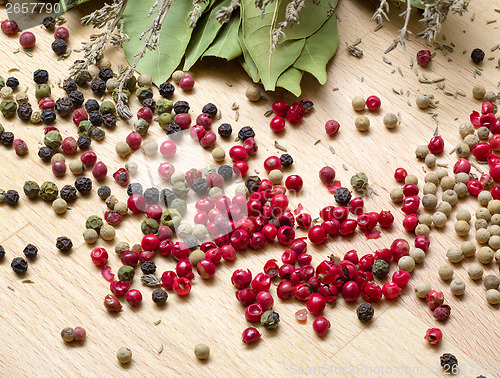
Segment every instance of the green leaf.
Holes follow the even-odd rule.
[[[339,39],[337,29],[337,20],[335,11],[332,16],[328,19],[318,31],[311,36],[307,38],[303,49],[298,59],[294,62],[293,67],[310,73],[316,77],[319,83],[323,85],[327,81],[326,65],[336,52],[339,43]]]
[[[276,86],[281,87],[287,90],[292,93],[297,97],[301,94],[301,90],[300,83],[304,72],[293,67],[290,67],[282,73],[279,77],[277,81]]]
[[[242,51],[238,38],[238,32],[240,21],[239,15],[232,17],[227,23],[222,26],[222,28],[212,44],[204,53],[202,57],[209,56],[213,56],[229,60],[233,59],[241,55]]]
[[[257,67],[255,63],[250,55],[245,43],[242,32],[242,28],[240,26],[238,33],[239,42],[242,53],[242,58],[239,60],[246,72],[247,72],[254,82],[259,82],[260,79]]]
[[[73,7],[77,6],[84,3],[88,2],[90,0],[60,0],[59,2],[60,8],[59,6],[59,11],[55,13],[54,17],[58,17]],[[56,9],[56,7],[53,8]]]
[[[154,82],[158,84],[168,79],[172,73],[178,66],[183,56],[191,36],[193,29],[189,27],[188,14],[193,9],[193,5],[191,1],[183,0],[176,0],[172,4],[165,17],[158,38],[158,44],[155,50],[146,52],[145,56],[138,62],[137,71],[150,74]],[[124,32],[129,36],[130,40],[124,44],[124,49],[126,57],[130,64],[134,62],[135,56],[143,47],[144,41],[139,39],[141,33],[151,25],[158,12],[157,8],[149,18],[148,15],[151,5],[151,1],[137,0],[129,0],[124,13]],[[209,3],[204,1],[201,5],[203,11]]]
[[[214,40],[217,36],[222,24],[217,21],[215,17],[215,14],[220,8],[229,6],[232,0],[218,0],[211,8],[209,13],[203,16],[198,22],[192,34],[191,39],[186,50],[185,55],[184,70],[188,70],[192,67]]]
[[[276,81],[280,74],[293,64],[300,54],[305,43],[305,39],[291,40],[287,40],[279,44],[273,53],[271,53],[272,39],[272,31],[276,26],[279,7],[282,1],[276,0],[267,6],[263,16],[260,9],[256,8],[253,0],[242,0],[241,4],[243,41],[252,59],[257,67],[260,78],[266,90],[275,90]],[[301,29],[301,24],[293,26]]]

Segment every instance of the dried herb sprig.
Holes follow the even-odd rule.
[[[446,19],[449,12],[457,13],[461,16],[467,10],[468,0],[437,0],[433,3],[426,3],[423,17],[420,21],[425,25],[426,29],[417,35],[428,41],[434,40],[440,32],[442,24]]]
[[[299,16],[300,12],[305,6],[305,0],[292,0],[286,5],[285,16],[285,20],[280,22],[277,26],[272,32],[272,42],[271,51],[274,51],[279,41],[280,37],[286,38],[284,31],[289,24],[291,25],[299,23]]]
[[[217,21],[222,24],[227,23],[230,19],[232,15],[233,12],[238,8],[239,8],[241,4],[241,0],[233,0],[229,7],[223,7],[219,10],[216,12],[215,16]]]

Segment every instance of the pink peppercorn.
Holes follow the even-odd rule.
[[[256,299],[257,293],[256,291],[250,288],[246,288],[235,292],[236,297],[239,302],[246,307],[254,303],[255,303]]]
[[[374,255],[377,260],[381,259],[389,263],[393,257],[394,253],[391,249],[383,248],[384,249],[380,249],[376,250]]]
[[[439,306],[443,304],[444,300],[444,294],[435,290],[431,290],[427,295],[426,299],[428,307],[432,310],[434,310]]]
[[[157,249],[160,243],[159,239],[156,235],[148,234],[144,236],[143,237],[141,241],[141,246],[143,250],[152,251]]]
[[[360,270],[365,271],[369,271],[371,270],[374,263],[375,259],[373,254],[368,254],[363,256],[359,259],[359,261],[358,266]]]
[[[416,248],[419,248],[425,251],[427,251],[430,245],[430,241],[427,236],[423,235],[418,235],[415,239],[414,244]]]
[[[161,255],[166,257],[170,256],[174,246],[174,244],[170,238],[173,234],[169,227],[170,232],[170,236],[169,236],[164,239],[161,238],[161,232],[159,229],[160,243],[158,247],[158,251]],[[165,226],[159,226],[162,227],[167,227]]]
[[[97,156],[95,152],[93,151],[84,151],[80,157],[81,162],[86,166],[84,167],[89,167],[93,166],[96,162],[97,160]]]
[[[275,169],[281,169],[282,164],[280,158],[276,156],[269,156],[264,162],[264,167],[267,173]]]
[[[262,315],[264,311],[263,310],[260,304],[257,304],[253,303],[255,304],[250,304],[245,310],[245,317],[247,321],[251,322],[255,322],[260,321]]]
[[[500,164],[497,165],[493,166],[492,166],[489,171],[489,175],[496,181],[500,181]],[[497,186],[499,185],[495,185],[492,189],[491,191],[494,199],[499,199],[494,197],[496,196],[499,197],[499,191],[500,187]],[[494,192],[495,190],[495,194],[494,196]]]
[[[325,243],[327,238],[325,229],[320,225],[316,225],[312,227],[311,227],[308,232],[308,237],[310,241],[314,244],[319,245]]]
[[[312,220],[312,216],[309,214],[305,213],[301,213],[296,217],[297,225],[298,228],[307,229],[311,226]]]
[[[325,318],[320,316],[315,319],[313,323],[313,328],[316,333],[321,337],[324,337],[328,331],[331,325],[329,321]]]
[[[199,125],[194,125],[196,126],[191,127],[189,131],[190,136],[194,141],[198,141],[198,142],[202,139],[206,132],[205,128],[204,127]]]
[[[175,173],[175,167],[169,162],[164,162],[159,165],[158,169],[158,173],[162,179],[169,180],[170,180],[171,176]]]
[[[319,177],[322,182],[326,184],[329,183],[334,180],[336,174],[334,169],[332,167],[326,166],[319,171]]]
[[[407,171],[403,168],[398,168],[395,170],[394,177],[397,182],[404,182],[407,175],[408,175]]]
[[[203,114],[198,115],[196,119],[196,124],[202,126],[207,130],[211,127],[212,123],[212,117],[211,115],[206,113],[201,113]]]
[[[126,138],[126,142],[129,146],[130,148],[134,149],[138,149],[140,146],[142,142],[142,137],[138,132],[134,131],[132,131]]]
[[[27,31],[22,33],[19,38],[19,42],[21,46],[25,49],[29,49],[34,47],[36,43],[36,39],[35,35],[31,32]]]
[[[141,107],[137,112],[137,118],[140,119],[144,119],[146,122],[151,123],[153,116],[152,110],[148,107]]]
[[[92,171],[93,176],[97,179],[95,180],[102,180],[106,177],[107,173],[107,166],[101,161],[99,161],[93,166]]]
[[[463,158],[460,158],[455,164],[453,169],[453,173],[456,174],[462,172],[466,173],[468,174],[470,172],[471,166],[467,159]]]
[[[470,194],[476,196],[483,191],[484,188],[482,183],[479,180],[475,179],[474,180],[470,180],[467,184],[467,188]]]
[[[291,175],[287,177],[285,181],[285,185],[288,190],[297,192],[301,190],[303,186],[303,182],[302,178],[298,175]]]
[[[414,231],[418,224],[418,216],[415,214],[409,214],[404,218],[403,223],[403,227],[404,227],[406,231],[410,232]]]
[[[444,149],[444,141],[442,137],[438,135],[431,138],[428,144],[428,148],[431,154],[438,155],[442,153]]]
[[[392,281],[402,288],[406,286],[409,281],[410,277],[411,279],[411,275],[410,273],[406,271],[399,270],[395,272],[394,273],[392,277]]]
[[[217,138],[215,133],[212,131],[207,131],[200,140],[200,145],[204,148],[208,148],[212,147],[215,143]]]
[[[216,265],[209,259],[206,258],[201,260],[197,263],[197,271],[200,276],[205,279],[209,279],[213,277],[215,275],[216,269]]]
[[[238,161],[233,164],[233,172],[237,175],[244,177],[247,175],[249,168],[248,164],[244,161]]]
[[[124,187],[128,185],[129,177],[128,169],[127,171],[125,168],[121,168],[114,172],[112,176],[115,181],[115,182]]]
[[[59,27],[55,30],[54,35],[54,39],[62,39],[66,42],[68,41],[69,37],[69,32],[67,28],[63,27]]]
[[[358,225],[356,220],[352,219],[347,219],[341,223],[339,234],[345,236],[354,233],[354,232]]]
[[[392,256],[395,262],[397,263],[401,257],[410,255],[409,254],[409,245],[407,241],[403,239],[397,239],[391,244],[390,251],[392,252]]]
[[[73,154],[77,152],[78,146],[76,140],[72,137],[65,137],[63,141],[61,147],[64,152],[68,154]]]
[[[261,291],[268,291],[270,287],[271,283],[271,279],[270,276],[264,273],[258,273],[251,282],[252,288],[258,292]]]
[[[425,67],[431,62],[432,56],[431,52],[428,50],[420,50],[417,54],[416,56],[417,62],[420,66]]]
[[[233,146],[229,151],[229,155],[233,161],[233,162],[240,161],[246,161],[248,158],[248,153],[243,146]]]
[[[87,111],[83,108],[79,108],[75,110],[74,111],[72,117],[74,124],[78,126],[80,123],[81,122],[85,120],[88,120],[88,115]]]
[[[255,328],[253,327],[249,327],[244,330],[242,334],[242,341],[247,344],[250,344],[259,341],[261,337],[261,333]]]
[[[40,110],[50,109],[54,109],[55,107],[55,102],[52,98],[48,97],[43,97],[39,102],[39,106]]]
[[[174,118],[174,122],[183,130],[185,130],[189,128],[191,124],[191,116],[187,113],[179,113],[181,114],[176,114]]]
[[[381,105],[381,101],[378,96],[373,95],[371,96],[369,96],[366,100],[366,104],[367,108],[371,111],[376,111],[380,109]]]
[[[125,299],[131,304],[129,305],[135,306],[139,305],[142,301],[142,295],[140,291],[135,289],[130,289],[125,295]]]
[[[146,216],[149,218],[158,220],[161,218],[163,211],[161,207],[159,205],[155,204],[150,204],[146,209]]]
[[[359,285],[354,281],[347,281],[343,286],[341,291],[342,295],[342,296],[346,302],[352,302],[356,300],[358,298],[360,291]]]
[[[16,34],[19,30],[19,27],[15,21],[6,19],[7,20],[2,21],[1,26],[1,30],[7,35],[12,35]]]
[[[403,186],[403,194],[406,196],[413,196],[418,195],[419,191],[419,189],[417,185],[413,184],[407,184]]]
[[[112,281],[110,285],[110,289],[112,293],[116,296],[121,296],[125,295],[128,290],[129,290],[131,283],[130,281]]]
[[[144,211],[146,207],[146,202],[143,196],[138,194],[134,194],[128,198],[127,203],[128,209],[134,213],[139,213],[144,212]]]
[[[191,283],[187,278],[183,277],[178,277],[173,283],[172,287],[175,293],[181,296],[188,295],[191,290]]]
[[[325,130],[328,136],[333,136],[339,131],[340,127],[340,123],[334,120],[328,120],[325,124]]]
[[[272,108],[273,113],[279,116],[285,116],[289,107],[286,101],[282,100],[278,100],[274,102],[273,101]]]
[[[124,251],[120,257],[122,264],[130,266],[136,266],[139,260],[139,255],[137,252],[131,251]]]
[[[185,75],[179,82],[179,85],[182,90],[184,91],[188,91],[192,89],[194,87],[195,81],[193,77],[189,75]]]
[[[234,286],[239,289],[243,289],[248,287],[252,281],[252,276],[251,271],[247,269],[246,271],[242,269],[238,269],[233,272],[232,276],[231,281]]]
[[[307,310],[311,313],[315,315],[319,315],[322,313],[326,306],[326,302],[325,298],[321,295],[316,293],[313,293],[308,299],[306,303]]]
[[[176,268],[176,272],[179,277],[184,277],[191,281],[194,277],[194,273],[192,272],[193,266],[190,262],[190,261],[186,259],[182,259],[177,262]]]
[[[274,305],[274,301],[272,296],[269,292],[263,291],[261,291],[257,293],[256,298],[256,302],[260,305],[264,312],[265,311],[270,310],[273,306]]]
[[[177,276],[175,272],[173,271],[166,271],[162,274],[161,279],[162,283],[161,284],[162,287],[168,290],[172,289],[174,283],[177,278]]]
[[[443,334],[441,330],[437,328],[431,328],[426,331],[424,338],[427,341],[432,345],[434,345],[438,343],[442,340],[443,336]]]
[[[416,213],[418,210],[420,203],[420,198],[417,196],[408,196],[403,200],[403,204],[401,208],[401,209],[404,213],[408,215],[409,214]]]
[[[280,132],[284,130],[286,125],[285,119],[281,116],[275,116],[270,122],[270,127],[272,131],[276,133]]]
[[[66,171],[66,166],[65,162],[61,161],[54,161],[52,164],[52,170],[53,174],[57,177],[61,177],[65,175]]]
[[[433,316],[438,320],[446,320],[449,318],[451,311],[451,307],[448,305],[441,305],[436,308],[435,308],[433,312]]]
[[[388,282],[383,285],[382,290],[383,295],[388,299],[394,299],[398,297],[401,291],[402,290],[400,286],[393,282]]]
[[[28,147],[25,141],[20,139],[15,139],[13,142],[14,148],[17,155],[22,156],[28,154]]]
[[[381,287],[376,284],[372,282],[367,282],[367,283],[363,285],[361,292],[361,293],[363,297],[367,302],[374,303],[378,302],[381,300],[383,293]]]
[[[302,121],[303,118],[305,114],[305,110],[303,106],[298,102],[295,102],[288,108],[286,114],[286,118],[289,122],[294,123],[298,123],[298,122]]]
[[[250,137],[251,138],[247,138],[243,143],[243,146],[249,155],[253,155],[257,153],[258,149],[258,146],[254,138]]]
[[[111,225],[117,225],[122,221],[123,217],[121,214],[115,211],[106,211],[104,215],[104,217],[107,223]]]
[[[220,248],[222,257],[225,261],[234,261],[236,258],[236,250],[230,245],[225,245]]]
[[[391,227],[394,221],[394,217],[391,213],[390,211],[382,211],[379,213],[378,222],[382,228],[383,227],[386,228]]]
[[[276,226],[271,224],[267,224],[262,228],[262,232],[265,238],[269,241],[274,241],[277,236],[277,228]]]
[[[487,161],[488,156],[492,153],[492,149],[490,145],[486,142],[481,142],[476,145],[472,150],[472,152],[478,161]]]
[[[91,258],[93,262],[96,266],[102,266],[106,263],[108,259],[108,255],[107,251],[103,248],[96,248],[91,251]]]

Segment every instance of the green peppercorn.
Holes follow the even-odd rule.
[[[14,101],[10,100],[3,100],[0,104],[0,110],[3,115],[7,118],[13,117],[16,113],[17,109],[17,105]]]
[[[186,202],[183,199],[177,198],[171,202],[170,207],[171,208],[176,210],[183,216],[186,214],[187,210],[187,206]],[[178,225],[177,223],[176,228]]]
[[[168,113],[167,112],[160,114],[160,116],[158,118],[158,122],[160,126],[162,129],[166,129],[167,126],[172,124],[173,122],[173,118],[171,113]]]
[[[74,339],[74,329],[70,327],[66,327],[61,331],[61,335],[62,339],[66,342],[72,342]]]
[[[51,95],[51,89],[50,85],[43,83],[45,84],[38,84],[36,87],[35,92],[35,96],[39,102],[42,98],[43,98],[52,96]]]
[[[44,140],[44,144],[48,147],[54,150],[58,149],[61,145],[62,143],[62,139],[61,135],[59,131],[53,130],[45,134]]]
[[[0,123],[0,137],[5,131],[4,126]]]
[[[169,113],[173,110],[173,101],[163,98],[161,98],[156,101],[156,110],[158,114]]]
[[[108,92],[112,92],[117,88],[119,87],[119,81],[116,79],[113,78],[106,81],[106,90],[107,88]],[[130,94],[130,91],[129,92]]]
[[[381,259],[374,261],[374,263],[372,269],[372,274],[377,278],[382,278],[386,277],[389,272],[389,268],[390,268],[389,264],[385,261]]]
[[[124,265],[118,270],[118,276],[119,280],[124,281],[132,281],[135,275],[135,271],[133,267],[132,266]]]
[[[165,211],[162,215],[161,220],[161,224],[168,227],[173,230],[179,225],[182,219],[181,215],[180,214],[177,210],[173,208],[169,208],[169,209]]]
[[[105,114],[109,114],[116,115],[116,109],[115,104],[111,101],[103,101],[100,107],[100,111],[103,115]]]
[[[0,89],[4,88],[5,86],[5,81],[3,77],[1,75],[0,78]]]
[[[153,92],[151,88],[149,87],[141,87],[136,90],[136,95],[141,103],[146,99],[148,98],[152,98],[153,96]]]
[[[88,229],[93,229],[98,233],[99,233],[101,228],[103,225],[103,220],[99,216],[93,215],[89,217],[88,217],[86,221],[85,226]]]
[[[177,197],[184,198],[187,194],[189,192],[189,188],[186,183],[182,182],[177,182],[173,185],[172,190]]]
[[[5,194],[6,196],[6,191],[4,189],[0,189],[0,203],[4,202]]]
[[[40,186],[34,181],[26,181],[23,187],[24,192],[27,197],[31,199],[33,199],[38,198],[40,190]]]
[[[149,129],[149,124],[145,119],[141,118],[134,122],[134,128],[141,136],[145,136],[147,133]]]
[[[268,310],[263,313],[260,320],[262,325],[267,329],[272,329],[277,328],[280,320],[279,314],[276,312],[272,310]]]
[[[90,136],[91,133],[94,127],[91,122],[87,120],[84,120],[80,122],[77,128],[77,131],[79,135],[85,135]]]
[[[149,218],[143,221],[141,225],[141,231],[142,231],[144,235],[152,234],[156,234],[158,231],[159,226],[157,221],[153,219]]]
[[[45,201],[50,202],[56,199],[58,195],[59,192],[57,186],[54,182],[48,181],[46,181],[41,185],[39,193],[40,197]]]
[[[361,172],[352,176],[350,182],[353,189],[359,192],[362,191],[367,190],[369,186],[368,179],[368,178],[365,173]]]

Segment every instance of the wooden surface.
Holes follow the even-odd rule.
[[[190,295],[182,299],[172,293],[165,308],[158,308],[150,299],[152,289],[142,286],[137,277],[132,286],[141,290],[145,299],[139,308],[131,308],[125,301],[122,313],[110,315],[101,304],[110,287],[88,257],[92,247],[107,247],[114,273],[121,266],[113,246],[119,241],[140,242],[140,216],[128,216],[117,229],[116,241],[85,245],[82,234],[87,216],[104,213],[105,205],[96,195],[97,182],[90,196],[78,199],[64,216],[56,216],[47,202],[28,200],[21,191],[25,180],[53,180],[61,187],[77,179],[69,171],[64,178],[56,178],[36,154],[43,137],[43,127],[21,123],[17,118],[0,122],[29,144],[30,155],[19,159],[12,148],[0,147],[0,188],[18,190],[22,196],[18,208],[0,205],[0,244],[6,249],[6,258],[0,265],[0,343],[2,376],[88,376],[259,375],[284,376],[307,372],[368,376],[396,374],[432,376],[445,376],[439,365],[439,356],[447,351],[456,355],[463,366],[462,376],[498,376],[498,309],[485,303],[483,281],[472,282],[464,271],[471,261],[455,264],[455,276],[464,279],[468,288],[463,298],[452,297],[448,285],[437,277],[437,268],[446,261],[446,249],[462,242],[453,231],[454,214],[443,230],[432,230],[430,250],[424,263],[418,266],[401,299],[377,303],[374,321],[367,325],[360,324],[354,312],[361,300],[347,305],[341,298],[324,313],[333,326],[323,340],[314,335],[311,315],[305,324],[299,324],[293,316],[304,304],[276,299],[275,308],[282,318],[278,331],[264,331],[262,341],[249,347],[241,343],[241,332],[247,327],[242,306],[235,299],[230,277],[234,269],[250,267],[255,274],[269,258],[279,258],[284,248],[269,244],[264,251],[240,253],[234,264],[220,263],[216,276],[207,282],[197,277]],[[186,99],[194,117],[206,102],[215,102],[224,116],[214,126],[227,121],[237,130],[246,124],[255,127],[260,152],[250,160],[251,168],[263,172],[262,162],[268,155],[281,153],[272,146],[275,139],[287,148],[296,161],[291,172],[303,175],[305,187],[292,201],[292,210],[300,203],[316,218],[320,208],[335,201],[317,178],[318,169],[327,164],[336,168],[338,178],[347,185],[352,174],[364,170],[379,195],[366,198],[367,211],[392,210],[399,224],[375,240],[368,240],[361,234],[331,241],[319,248],[309,246],[316,264],[332,252],[340,256],[354,247],[361,255],[389,245],[395,237],[413,238],[401,228],[402,212],[390,202],[388,193],[396,186],[392,172],[400,165],[423,180],[422,164],[413,157],[416,146],[430,140],[436,126],[430,115],[414,106],[417,93],[433,93],[440,102],[437,109],[440,133],[445,138],[445,152],[437,162],[453,164],[455,157],[447,154],[460,140],[456,127],[467,121],[470,111],[480,109],[480,102],[471,98],[473,84],[482,83],[490,90],[498,91],[499,69],[494,67],[500,54],[489,49],[499,41],[498,23],[486,25],[486,20],[500,17],[494,10],[499,1],[471,1],[470,12],[463,17],[450,16],[442,30],[448,39],[439,43],[455,43],[455,51],[445,56],[439,51],[428,69],[418,69],[430,78],[446,77],[446,91],[463,90],[467,97],[448,97],[433,85],[420,84],[409,62],[425,44],[413,37],[405,52],[400,47],[387,56],[392,65],[382,62],[382,55],[403,23],[395,6],[385,27],[374,34],[375,24],[370,20],[373,4],[362,1],[340,1],[340,48],[329,67],[328,83],[322,87],[310,76],[303,77],[304,96],[313,99],[316,109],[300,125],[290,126],[279,136],[273,135],[263,114],[282,93],[268,94],[256,104],[248,102],[244,94],[251,81],[235,62],[215,68],[199,63],[192,71],[197,83],[189,95],[177,89],[175,99]],[[58,63],[50,49],[51,33],[36,27],[37,43],[32,56],[11,53],[18,47],[16,38],[1,37],[0,74],[6,78],[11,67],[22,71],[11,73],[21,80],[20,88],[29,87],[30,103],[35,104],[32,71],[42,67],[49,69],[55,99],[64,94],[55,84],[78,54]],[[415,284],[426,278],[435,289],[443,291],[453,313],[444,325],[433,319],[430,309],[412,293]],[[133,124],[120,121],[116,129],[108,132],[104,141],[91,146],[112,173],[126,162],[115,155],[114,146],[130,132]],[[361,134],[353,126],[356,114],[349,105],[353,95],[379,95],[383,105],[378,113],[365,113],[371,120],[370,132]],[[178,170],[212,164],[210,154],[193,145],[187,135],[179,145],[179,155],[174,161]],[[24,277],[35,281],[24,285],[10,267],[10,262],[29,242],[39,246],[39,255]],[[78,19],[88,8],[69,12],[70,48],[79,48],[79,42],[92,33],[91,29],[78,26]],[[84,343],[64,344],[59,334],[63,327],[82,325],[89,335]],[[474,79],[470,51],[479,46],[496,60],[485,60],[483,75]],[[422,338],[429,327],[441,327],[444,332],[444,342],[432,347]],[[346,53],[345,43],[361,37],[365,57],[358,59]],[[381,124],[385,112],[401,113],[402,123],[392,132]],[[63,234],[73,239],[74,247],[70,254],[61,254],[55,247],[55,239]],[[114,354],[122,345],[133,349],[133,361],[126,366],[119,365]],[[211,347],[210,359],[202,363],[194,358],[193,347],[203,341]],[[341,123],[341,130],[335,138],[326,137],[323,124],[332,117]],[[68,120],[57,119],[56,125],[65,136],[76,136],[75,126]],[[152,126],[146,140],[162,141],[167,138],[157,125]],[[126,200],[126,193],[108,177],[105,181],[119,199]],[[156,258],[159,272],[174,268],[174,261]],[[461,201],[456,208],[476,209],[476,200]],[[124,62],[120,54],[110,49],[109,54],[115,63]],[[235,122],[232,103],[239,103],[239,120]],[[416,32],[422,27],[414,16],[410,29]],[[186,157],[194,153],[201,157],[197,165]],[[498,274],[498,264],[491,265],[485,272]],[[217,140],[227,152],[233,142]],[[392,88],[404,91],[403,97],[392,92]],[[162,343],[165,347],[161,355],[156,352]],[[496,374],[483,370],[497,367]]]

